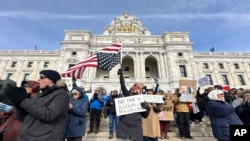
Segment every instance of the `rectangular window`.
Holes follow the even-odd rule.
[[[225,85],[229,85],[229,84],[228,80],[227,75],[222,75],[222,78]]]
[[[179,66],[181,77],[187,77],[187,74],[185,65],[181,65]]]
[[[12,62],[11,67],[16,67],[17,62]]]
[[[28,62],[28,63],[27,67],[30,68],[32,67],[33,63],[34,62]]]
[[[224,69],[224,67],[222,63],[219,63],[219,67],[220,69]]]
[[[236,63],[235,62],[234,67],[235,69],[239,69],[239,65]]]
[[[210,86],[211,85],[213,85],[213,81],[211,75],[206,75],[207,79],[208,78]]]
[[[6,79],[12,79],[13,75],[13,73],[8,73]]]
[[[238,79],[241,85],[246,85],[244,79],[242,75],[238,75]]]
[[[28,80],[29,78],[30,73],[29,75],[29,73],[25,73],[23,79],[24,80]]]
[[[145,71],[149,71],[149,67],[145,67]]]
[[[49,64],[49,62],[44,62],[43,68],[48,68]]]
[[[205,69],[209,69],[208,63],[203,63],[203,68]]]
[[[104,76],[104,78],[109,78],[109,76]]]

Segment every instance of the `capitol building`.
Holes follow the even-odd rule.
[[[231,88],[249,88],[250,84],[250,53],[203,52],[195,52],[192,47],[195,41],[190,41],[189,32],[166,32],[159,35],[151,35],[150,29],[144,26],[135,16],[131,15],[126,11],[123,14],[114,18],[109,25],[105,26],[102,34],[98,35],[93,35],[89,30],[65,30],[65,35],[61,42],[61,50],[0,50],[0,79],[11,79],[15,81],[19,84],[25,79],[34,80],[38,79],[39,71],[46,69],[54,69],[61,73],[65,71],[79,62],[84,59],[100,50],[104,47],[111,45],[113,43],[122,43],[122,65],[119,64],[109,71],[105,71],[98,68],[86,68],[81,79],[77,80],[86,89],[92,88],[93,89],[101,88],[108,92],[114,90],[120,90],[120,86],[117,71],[121,67],[124,74],[126,86],[129,88],[136,82],[142,83],[148,87],[154,87],[154,78],[157,78],[162,91],[166,92],[179,87],[179,82],[181,79],[194,80],[198,80],[204,77],[208,78],[210,85],[220,84],[223,85],[230,85]],[[63,78],[66,82],[71,81],[71,78]]]

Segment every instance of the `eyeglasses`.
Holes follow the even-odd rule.
[[[42,75],[40,75],[40,79],[43,79],[48,78],[46,76]]]

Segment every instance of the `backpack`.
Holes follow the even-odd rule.
[[[0,80],[0,102],[2,102],[6,104],[9,104],[10,102],[6,97],[4,93],[4,88],[6,88],[7,84],[10,84],[16,87],[17,86],[15,81],[8,79],[4,80]]]

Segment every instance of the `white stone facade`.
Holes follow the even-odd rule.
[[[161,90],[165,91],[173,90],[179,86],[179,79],[193,79],[197,80],[206,76],[211,77],[212,85],[217,84],[225,85],[228,83],[231,87],[240,88],[249,88],[250,82],[250,53],[226,53],[208,52],[204,53],[196,52],[192,50],[193,43],[189,39],[189,33],[185,32],[166,32],[161,35],[151,35],[150,31],[145,27],[141,23],[138,19],[125,12],[120,16],[116,17],[104,30],[103,35],[92,35],[90,31],[76,30],[66,30],[64,39],[61,43],[62,48],[58,51],[28,50],[19,51],[15,50],[4,50],[0,51],[0,78],[3,79],[9,78],[15,80],[20,84],[23,79],[37,79],[39,71],[46,69],[54,69],[60,72],[66,71],[71,66],[84,59],[104,47],[116,42],[120,42],[123,44],[122,55],[122,66],[118,65],[109,72],[96,68],[87,68],[84,73],[81,80],[84,88],[89,89],[92,85],[92,89],[103,88],[108,92],[115,89],[120,90],[119,80],[117,75],[117,71],[121,66],[124,73],[126,85],[130,87],[136,82],[140,82],[149,87],[154,87],[153,77],[158,78]],[[68,82],[71,78],[65,78]]]

